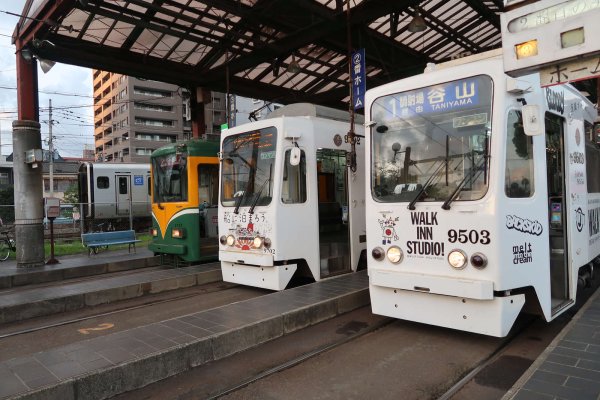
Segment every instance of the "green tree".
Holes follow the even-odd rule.
[[[71,184],[68,188],[64,193],[63,201],[61,202],[65,203],[74,204],[79,203],[78,188],[76,184]]]
[[[14,213],[14,187],[11,185],[0,186],[0,217],[5,224],[9,223],[13,223],[15,218]]]

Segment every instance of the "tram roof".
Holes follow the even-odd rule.
[[[18,49],[29,48],[39,58],[177,84],[186,87],[202,87],[217,91],[228,91],[245,96],[283,103],[308,102],[340,108],[346,108],[348,93],[347,37],[351,37],[352,48],[366,48],[367,86],[372,87],[421,72],[427,62],[440,62],[465,53],[479,53],[501,46],[499,13],[503,11],[503,0],[350,0],[350,15],[346,11],[347,0],[28,0],[12,37]],[[418,9],[428,26],[424,32],[410,32],[407,27]],[[289,66],[294,60],[300,65],[300,72],[290,72]]]
[[[188,155],[194,156],[217,157],[220,147],[220,142],[216,140],[211,140],[193,139],[191,140],[178,142],[159,148],[152,153],[151,158],[160,157],[176,153],[178,150],[182,150],[182,145],[185,145]]]

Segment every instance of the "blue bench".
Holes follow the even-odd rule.
[[[86,233],[81,235],[83,245],[88,248],[88,257],[92,252],[97,255],[98,248],[118,244],[129,244],[129,252],[131,251],[131,247],[133,244],[134,254],[136,251],[135,244],[141,240],[136,239],[135,230],[127,230],[125,231],[114,231],[106,232]]]

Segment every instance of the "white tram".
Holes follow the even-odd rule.
[[[319,280],[326,277],[356,270],[366,246],[364,208],[364,169],[352,173],[346,166],[346,157],[352,149],[345,139],[350,127],[347,113],[308,104],[295,104],[278,109],[266,119],[229,129],[222,134],[221,153],[219,224],[219,257],[224,281],[276,290],[284,290],[294,274]],[[364,144],[356,145],[358,165],[364,166]],[[356,133],[363,135],[363,127],[356,125]]]
[[[538,74],[514,79],[504,74],[501,53],[491,52],[464,60],[429,67],[424,74],[388,84],[368,91],[366,95],[367,146],[366,167],[370,182],[367,189],[367,248],[372,310],[376,314],[495,336],[506,336],[520,311],[527,305],[527,311],[538,311],[549,322],[574,304],[578,283],[590,278],[600,250],[600,155],[592,129],[598,113],[589,101],[569,85],[541,88]]]

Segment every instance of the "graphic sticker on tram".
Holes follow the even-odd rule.
[[[543,231],[543,227],[539,221],[535,220],[534,221],[527,219],[523,218],[513,215],[506,215],[506,227],[509,229],[513,229],[518,231],[524,233],[540,236]]]
[[[394,218],[391,216],[387,219],[385,213],[382,219],[377,219],[380,224],[382,232],[382,244],[390,244],[392,239],[397,240],[399,239],[395,229],[396,223],[399,219],[399,217]]]
[[[578,207],[576,211],[575,210],[576,218],[575,216],[576,223],[576,227],[578,232],[582,232],[585,222],[585,215],[581,207]]]
[[[436,258],[443,257],[445,253],[443,242],[438,242],[434,241],[434,226],[438,226],[437,212],[412,212],[410,213],[412,225],[416,227],[416,238],[419,240],[409,241],[406,243],[407,251],[407,255],[409,256],[425,258]]]
[[[513,257],[513,264],[517,264],[532,263],[532,247],[530,242],[525,242],[520,245],[515,245],[512,247]]]

